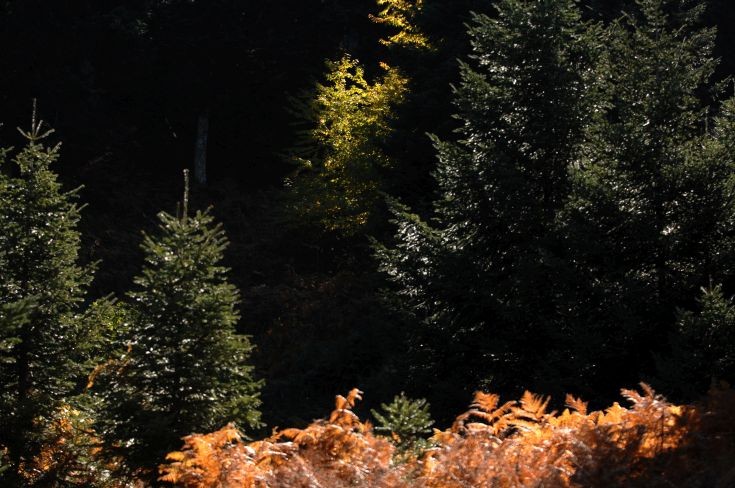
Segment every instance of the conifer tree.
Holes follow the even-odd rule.
[[[393,134],[387,145],[387,152],[395,162],[395,169],[391,172],[390,184],[384,191],[398,197],[415,208],[430,209],[435,186],[431,176],[434,166],[434,148],[426,133],[433,133],[447,139],[456,125],[453,118],[452,86],[459,82],[459,59],[466,56],[470,48],[465,26],[471,22],[473,13],[490,13],[494,11],[492,3],[484,0],[376,0],[379,10],[370,18],[381,27],[382,35],[380,43],[387,47],[386,62],[392,66],[399,68],[408,80],[405,99],[396,110],[396,117],[392,122]]]
[[[388,404],[381,404],[382,413],[372,409],[371,413],[377,422],[376,431],[391,438],[396,445],[399,456],[417,456],[432,444],[424,438],[432,432],[431,428],[434,423],[430,413],[430,406],[425,399],[411,399],[403,393],[395,396],[392,402]]]
[[[575,2],[568,0],[537,1],[505,0],[497,3],[498,19],[476,14],[469,32],[473,43],[472,64],[461,65],[462,82],[454,94],[460,125],[458,142],[435,141],[439,162],[436,174],[440,192],[433,221],[425,222],[405,208],[395,204],[398,246],[378,251],[383,268],[398,285],[398,291],[422,325],[411,333],[416,372],[440,397],[456,397],[457,384],[477,386],[479,380],[493,379],[495,389],[531,380],[544,351],[549,349],[553,340],[555,298],[565,283],[554,223],[569,191],[568,166],[573,162],[596,94],[590,82],[595,51],[590,32],[594,29],[581,21]]]
[[[572,261],[577,269],[577,282],[584,285],[570,302],[570,319],[578,349],[590,351],[589,362],[597,364],[596,382],[637,381],[642,371],[651,370],[654,351],[660,351],[674,325],[677,306],[693,303],[700,287],[723,282],[732,276],[732,155],[720,148],[727,137],[726,114],[716,135],[706,134],[708,109],[703,97],[716,62],[712,54],[714,31],[698,25],[705,4],[676,0],[639,0],[636,11],[609,27],[606,62],[600,66],[600,76],[604,81],[605,106],[589,132],[584,150],[573,173],[574,190],[565,212]]]
[[[31,309],[31,304],[27,301],[3,304],[0,308],[0,365],[6,374],[15,364],[16,359],[14,353],[14,348],[20,341],[19,337],[22,326],[28,322]],[[12,392],[5,390],[2,401],[5,406],[12,401]],[[3,377],[3,385],[7,381],[6,377]]]
[[[671,335],[672,350],[670,354],[659,358],[659,380],[670,393],[696,398],[714,382],[721,381],[732,382],[735,378],[735,306],[732,299],[724,297],[721,286],[710,289],[703,289],[699,301],[699,308],[696,312],[679,310],[675,329]]]
[[[81,376],[80,353],[85,336],[78,314],[85,290],[92,277],[92,268],[78,264],[80,237],[77,227],[80,217],[80,208],[76,203],[77,191],[65,192],[50,166],[59,158],[59,146],[46,147],[42,140],[53,131],[42,131],[42,122],[36,121],[35,108],[31,130],[22,133],[29,142],[12,157],[12,168],[6,169],[8,150],[0,151],[0,275],[0,306],[5,310],[25,302],[23,320],[10,320],[14,325],[3,330],[2,342],[6,345],[0,367],[0,443],[7,447],[15,468],[4,472],[10,483],[20,483],[19,474],[23,461],[28,461],[41,449],[44,424],[63,399],[70,397]]]
[[[121,360],[119,370],[110,376],[105,395],[107,413],[102,423],[108,437],[120,447],[131,468],[144,468],[149,476],[155,474],[152,469],[163,461],[165,453],[177,447],[183,435],[220,428],[231,420],[243,428],[260,426],[259,393],[262,383],[253,379],[253,370],[248,361],[252,348],[248,337],[236,334],[238,290],[226,280],[228,269],[220,264],[228,243],[221,225],[216,223],[208,211],[188,215],[186,193],[182,213],[177,217],[161,211],[157,233],[144,237],[145,266],[135,281],[138,289],[130,293],[132,314],[128,342],[131,348]]]

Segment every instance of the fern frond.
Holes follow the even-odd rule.
[[[550,401],[550,397],[545,398],[540,395],[536,395],[528,391],[525,391],[520,401],[521,407],[524,412],[533,416],[537,419],[541,419],[546,413],[546,409]]]
[[[494,411],[497,407],[500,399],[499,395],[490,393],[485,393],[480,391],[476,391],[474,395],[474,399],[472,404],[470,406],[471,408],[480,410],[489,413]]]
[[[574,411],[582,415],[587,415],[588,403],[583,401],[582,400],[571,395],[567,393],[565,401],[565,405]]]

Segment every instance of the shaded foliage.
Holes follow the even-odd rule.
[[[518,376],[540,370],[532,365],[549,351],[550,340],[557,346],[555,309],[566,280],[556,219],[570,188],[567,168],[575,160],[596,92],[592,84],[594,60],[598,46],[593,36],[596,28],[583,23],[573,1],[542,2],[506,1],[497,3],[498,18],[476,15],[470,31],[473,47],[472,64],[462,64],[462,81],[454,96],[461,124],[456,142],[435,141],[439,162],[435,176],[440,189],[432,219],[426,221],[399,204],[393,206],[398,228],[395,247],[378,249],[382,268],[398,286],[396,291],[415,316],[417,325],[410,332],[413,372],[420,384],[432,384],[437,398],[456,398],[459,385],[490,379],[500,388],[509,388],[512,381],[525,383],[533,378]]]
[[[687,397],[692,397],[720,378],[731,378],[735,376],[735,306],[730,298],[724,297],[720,286],[710,289],[703,289],[696,312],[689,310],[679,310],[677,328],[671,334],[672,352],[658,358],[659,377],[668,390]]]
[[[448,429],[427,440],[428,404],[393,392],[429,398],[442,424],[477,385],[507,394],[530,388],[550,392],[577,391],[606,405],[616,385],[646,379],[677,401],[690,401],[716,379],[733,379],[733,269],[735,242],[735,99],[727,100],[728,83],[714,83],[732,70],[731,35],[704,26],[727,25],[735,9],[725,0],[497,0],[287,0],[261,3],[242,0],[152,0],[43,3],[36,0],[0,0],[0,102],[4,116],[14,120],[32,96],[41,96],[65,142],[64,160],[35,119],[19,150],[0,149],[0,482],[13,486],[119,486],[156,483],[155,466],[182,435],[237,423],[213,435],[191,435],[163,474],[184,484],[426,486],[482,485],[727,486],[733,483],[731,421],[719,413],[732,402],[731,393],[714,389],[707,405],[674,406],[644,387],[644,394],[623,392],[634,406],[587,414],[586,404],[569,397],[570,413],[549,413],[549,400],[526,393],[517,404],[485,393]],[[204,113],[210,120],[208,183],[196,186],[197,204],[216,202],[216,211],[154,215],[175,193],[162,175],[191,162],[197,123]],[[359,391],[340,398],[331,419],[308,424],[321,412],[321,398],[355,383],[372,391],[379,436],[353,412]],[[246,445],[240,430],[260,426],[261,383],[253,377],[266,377],[264,421],[298,426]],[[91,218],[80,221],[76,190],[68,193],[48,165],[61,163],[67,180],[90,182]],[[287,100],[306,86],[312,88],[292,114]],[[140,259],[147,259],[133,292],[126,291]],[[378,271],[366,233],[381,242]],[[13,127],[1,127],[2,143],[18,140]],[[215,221],[222,221],[234,243],[225,257],[226,238]],[[389,223],[382,192],[389,194],[395,222]],[[102,274],[83,263],[103,257]],[[295,143],[288,165],[277,153]],[[139,227],[147,231],[144,247],[137,249]],[[241,321],[237,288],[244,289]]]
[[[581,340],[572,347],[596,352],[583,362],[598,362],[600,382],[618,378],[633,381],[644,371],[652,371],[653,351],[659,351],[675,324],[675,308],[692,306],[700,287],[731,280],[733,220],[732,181],[733,167],[731,157],[717,149],[733,137],[728,131],[707,132],[708,107],[701,95],[717,63],[712,54],[714,30],[699,26],[703,4],[668,0],[644,0],[636,13],[610,26],[605,57],[598,70],[604,82],[598,114],[587,135],[579,160],[572,170],[573,191],[563,215],[576,282],[585,284],[570,296],[570,319],[578,323],[574,335]],[[729,102],[724,106],[724,124],[728,120]],[[597,345],[589,349],[589,340]]]

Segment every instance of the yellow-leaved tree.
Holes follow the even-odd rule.
[[[325,83],[317,83],[314,95],[296,102],[296,114],[308,127],[301,132],[301,140],[289,155],[299,164],[299,168],[288,182],[293,187],[294,207],[301,218],[316,222],[328,230],[351,235],[364,228],[381,199],[380,194],[385,173],[392,163],[382,147],[392,131],[390,124],[395,109],[403,100],[406,90],[407,81],[398,70],[381,64],[382,72],[371,82],[359,62],[346,54],[340,60],[327,63],[328,69]]]
[[[382,10],[375,16],[371,15],[370,18],[377,23],[383,24],[397,32],[379,41],[386,46],[396,46],[413,48],[418,49],[432,49],[428,37],[417,27],[417,18],[421,13],[424,6],[424,0],[377,0],[377,4]]]

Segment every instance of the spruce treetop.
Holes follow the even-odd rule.
[[[142,246],[145,256],[143,269],[135,281],[137,290],[130,292],[132,315],[129,340],[131,348],[120,375],[109,378],[110,384],[105,393],[107,402],[105,428],[111,440],[125,444],[130,466],[151,469],[161,461],[165,452],[176,447],[180,437],[188,433],[216,429],[229,422],[236,422],[240,427],[260,427],[259,391],[263,383],[254,379],[249,357],[253,348],[248,337],[236,333],[235,328],[240,316],[237,307],[240,293],[227,279],[228,269],[220,264],[228,242],[221,224],[216,224],[209,210],[189,213],[187,191],[181,214],[176,216],[163,212],[158,215],[160,223],[154,233],[145,234]]]
[[[64,191],[52,167],[59,157],[59,145],[47,146],[44,141],[53,131],[43,129],[43,122],[36,119],[34,106],[31,129],[21,132],[27,142],[8,162],[9,149],[0,150],[0,279],[0,307],[5,311],[22,310],[22,314],[3,318],[13,325],[3,331],[3,360],[0,364],[0,382],[3,394],[0,398],[0,433],[15,468],[5,473],[10,483],[19,482],[12,476],[20,475],[23,460],[30,460],[38,453],[43,442],[44,425],[63,402],[72,397],[83,377],[87,336],[84,325],[80,319],[80,306],[93,275],[94,265],[79,265],[80,234],[77,228],[81,209],[76,203],[78,190]]]

